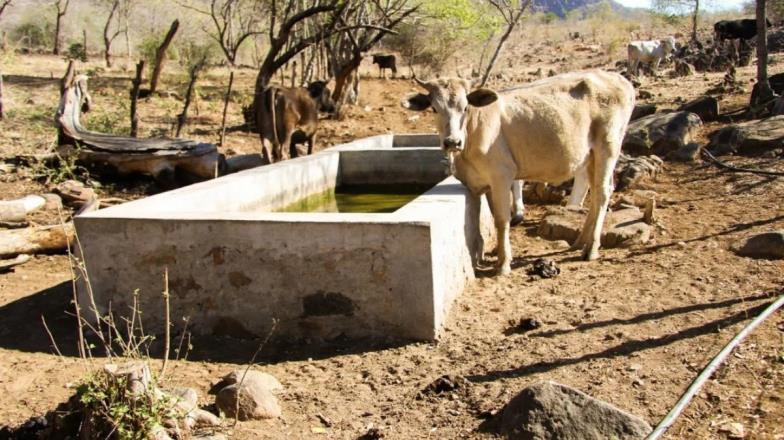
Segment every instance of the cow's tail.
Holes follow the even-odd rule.
[[[278,145],[280,143],[278,130],[276,116],[276,102],[277,88],[273,86],[270,91],[270,97],[271,101],[270,105],[272,126],[274,141],[275,145]]]

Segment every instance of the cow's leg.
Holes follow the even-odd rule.
[[[307,138],[308,149],[307,150],[307,154],[310,155],[313,153],[313,148],[315,140],[315,133],[313,134]]]
[[[612,183],[613,174],[617,160],[621,150],[621,144],[628,122],[616,117],[608,125],[602,139],[598,141],[602,144],[594,151],[593,158],[594,162],[593,173],[589,176],[591,180],[591,209],[590,232],[586,235],[587,241],[582,253],[582,258],[588,261],[597,259],[599,255],[599,249],[601,242],[601,234],[611,195],[613,190]]]
[[[270,154],[269,142],[262,136],[261,138],[262,150],[262,159],[264,164],[271,164],[272,162],[272,158]]]
[[[656,57],[652,60],[652,62],[651,66],[654,76],[657,76],[658,74],[658,69],[662,58]]]
[[[587,215],[584,221],[578,237],[571,246],[570,250],[574,251],[583,249],[588,241],[589,235],[593,228],[592,222],[595,218],[594,211],[594,205],[593,201],[594,197],[592,196]],[[589,185],[592,192],[594,191],[594,186],[592,178],[594,174],[595,164],[595,153],[592,149],[589,155],[588,161],[585,166],[585,182]]]
[[[524,207],[522,191],[523,183],[525,183],[521,180],[515,180],[512,185],[513,205],[513,213],[511,221],[511,226],[515,226],[519,224],[523,221],[524,217]]]
[[[510,188],[512,181],[505,181],[497,185],[491,185],[491,190],[489,194],[489,199],[493,214],[497,235],[497,251],[498,255],[497,270],[499,275],[505,275],[511,273],[511,246],[509,233],[510,229],[510,224],[511,210],[509,193],[507,188]]]
[[[639,61],[636,59],[632,59],[630,62],[629,69],[629,73],[630,73],[635,76],[638,76],[638,71]]]
[[[567,206],[574,207],[582,207],[584,200],[589,188],[589,183],[588,168],[586,164],[577,170],[575,174],[573,186],[567,202]]]

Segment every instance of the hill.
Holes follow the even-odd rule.
[[[569,11],[577,10],[588,11],[602,3],[605,0],[534,0],[534,10],[547,13],[552,12],[563,19]],[[610,0],[609,2],[613,10],[624,15],[631,14],[640,10],[639,9],[626,7],[614,1]]]

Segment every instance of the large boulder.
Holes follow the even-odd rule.
[[[636,207],[628,207],[608,213],[601,237],[601,245],[605,248],[625,247],[640,243],[646,243],[651,239],[652,227],[644,221],[644,213]],[[550,240],[564,240],[571,243],[576,240],[584,223],[586,214],[581,211],[561,207],[549,208],[547,213],[540,223],[537,232],[540,237]]]
[[[631,155],[648,155],[653,154],[664,157],[671,152],[676,151],[693,141],[697,131],[701,126],[702,122],[699,116],[693,113],[680,111],[680,112],[653,114],[630,123],[622,147],[623,151]]]
[[[732,250],[739,255],[753,258],[768,259],[784,259],[784,230],[778,230],[759,234],[740,240],[732,245]]]
[[[679,109],[679,111],[684,111],[693,113],[699,116],[702,121],[707,122],[716,120],[720,113],[719,103],[716,97],[709,96],[703,96],[682,105]]]
[[[256,419],[267,419],[280,417],[281,413],[281,409],[275,397],[272,392],[256,383],[244,383],[229,385],[220,390],[216,396],[215,405],[227,418],[236,418],[241,421]]]
[[[621,191],[631,187],[636,183],[651,178],[655,178],[661,171],[663,167],[663,160],[655,155],[633,157],[622,153],[619,157],[615,170],[615,179],[617,183],[616,190]]]
[[[723,154],[736,153],[744,155],[753,155],[762,154],[770,150],[784,147],[784,114],[764,119],[735,124],[722,128],[711,134],[708,149],[715,154]]]
[[[631,115],[630,120],[631,121],[637,120],[643,117],[649,116],[657,112],[657,106],[654,104],[636,104]]]
[[[508,403],[501,414],[499,427],[502,435],[513,440],[566,440],[643,439],[652,431],[650,425],[642,419],[617,408],[610,404],[592,397],[578,390],[550,381],[535,384],[524,389]]]

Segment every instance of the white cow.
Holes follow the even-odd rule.
[[[628,46],[628,56],[629,72],[635,75],[639,75],[639,65],[641,62],[650,63],[653,71],[656,72],[661,61],[667,57],[674,51],[676,42],[674,38],[670,36],[658,41],[632,41]]]
[[[487,194],[493,213],[498,239],[498,270],[502,275],[511,272],[511,251],[509,228],[511,211],[509,191],[515,179],[559,183],[578,175],[580,182],[587,182],[592,194],[589,212],[580,234],[572,248],[581,249],[583,258],[589,260],[597,259],[601,231],[612,190],[612,174],[621,150],[621,145],[634,104],[634,90],[631,84],[619,74],[600,71],[590,71],[559,75],[516,88],[498,92],[483,88],[472,91],[469,81],[462,79],[440,79],[427,82],[416,80],[428,93],[409,96],[401,103],[408,109],[422,111],[432,106],[436,112],[438,129],[443,149],[455,153],[455,175],[475,195]],[[579,176],[585,169],[585,178]]]

